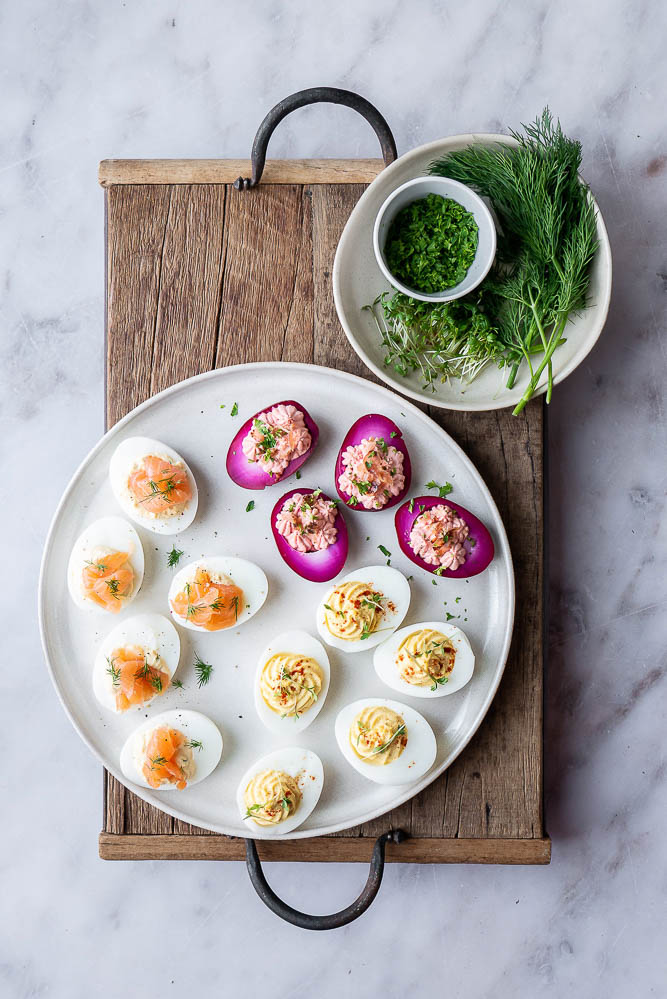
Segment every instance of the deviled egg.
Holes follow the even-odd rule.
[[[309,816],[317,804],[321,794],[324,778],[321,760],[314,752],[300,747],[285,747],[260,758],[242,777],[237,793],[237,803],[242,818],[252,837],[259,838],[285,835],[303,823]]]
[[[182,790],[203,780],[216,768],[222,755],[223,739],[218,727],[205,715],[189,709],[171,709],[144,721],[129,737],[122,748],[120,759],[121,770],[125,777],[134,783],[152,790]]]
[[[348,652],[364,651],[377,645],[389,637],[399,626],[407,613],[410,602],[410,587],[405,577],[397,570],[388,566],[371,566],[358,569],[342,578],[326,591],[316,611],[318,633],[327,644]]]
[[[306,632],[299,630],[293,630],[281,634],[272,640],[259,658],[255,681],[255,706],[260,719],[271,731],[284,735],[302,731],[313,722],[323,706],[328,690],[330,678],[330,666],[327,654],[321,643]]]
[[[428,722],[412,708],[397,701],[379,698],[367,698],[353,702],[342,709],[336,718],[335,733],[340,750],[350,765],[366,778],[378,784],[399,785],[416,781],[429,771],[435,760],[437,748],[435,736]]]
[[[124,512],[135,522],[156,533],[169,535],[178,533],[190,526],[196,514],[198,502],[198,492],[194,477],[186,462],[176,451],[159,441],[145,437],[130,437],[122,441],[115,450],[110,461],[109,472],[112,491]]]
[[[456,692],[468,683],[473,674],[475,657],[467,637],[458,627],[442,622],[432,621],[412,625],[395,632],[388,640],[377,647],[374,654],[374,667],[380,679],[390,687],[402,693],[417,697],[440,697]]]
[[[103,706],[115,712],[122,712],[132,707],[140,707],[165,693],[179,664],[180,652],[180,639],[174,626],[165,616],[154,613],[144,613],[129,618],[116,625],[103,640],[96,656],[93,669],[93,689],[96,697]]]
[[[239,626],[253,616],[264,604],[268,590],[268,582],[264,571],[253,563],[241,558],[225,556],[209,556],[187,564],[174,576],[168,594],[169,605],[173,618],[179,625],[197,632],[211,632]]]
[[[86,528],[74,543],[68,564],[67,579],[69,592],[75,604],[81,609],[106,611],[115,614],[120,612],[136,595],[142,584],[144,572],[144,553],[138,534],[132,525],[121,517],[111,516],[97,520]]]
[[[293,400],[284,400],[267,407],[247,420],[234,437],[228,451],[226,466],[230,478],[238,485],[247,489],[263,489],[287,478],[296,472],[310,456],[317,443],[319,432],[317,425],[303,405]]]

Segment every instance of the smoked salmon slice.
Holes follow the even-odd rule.
[[[186,585],[171,602],[175,614],[179,617],[210,631],[216,631],[234,626],[245,606],[243,590],[231,582],[220,582],[212,580],[209,573],[204,568],[197,568],[193,582]]]
[[[143,774],[148,784],[153,788],[157,788],[167,781],[182,790],[187,786],[187,778],[182,766],[174,759],[186,742],[185,736],[180,731],[170,728],[162,727],[155,730],[151,735],[145,749],[145,761],[142,768]]]
[[[123,607],[124,599],[131,594],[134,583],[134,573],[129,560],[129,553],[112,551],[95,561],[87,562],[82,571],[82,586],[84,595],[99,607],[112,613],[118,613]]]
[[[135,502],[145,510],[159,516],[183,507],[192,497],[192,489],[185,469],[155,456],[147,456],[143,460],[139,468],[132,472],[128,480],[128,488]]]
[[[108,672],[111,677],[116,699],[116,707],[118,711],[124,711],[133,706],[142,705],[157,695],[164,693],[170,683],[170,676],[168,670],[159,668],[160,661],[159,656],[153,665],[148,665],[147,656],[144,650],[137,646],[129,646],[115,649],[108,658]]]

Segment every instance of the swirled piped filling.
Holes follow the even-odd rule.
[[[276,528],[294,550],[305,553],[322,550],[335,543],[338,532],[335,525],[336,511],[335,503],[321,497],[319,489],[307,494],[296,493],[289,497],[276,517]]]
[[[381,437],[364,438],[359,444],[348,446],[342,455],[343,470],[338,481],[339,486],[357,504],[368,510],[378,510],[383,508],[391,498],[398,495],[404,487],[405,479],[403,472],[404,454],[389,444]]]
[[[396,655],[396,662],[401,678],[407,683],[418,686],[428,686],[433,690],[447,683],[455,663],[456,652],[449,639],[439,631],[427,628],[412,632],[399,645]]]
[[[429,564],[451,570],[455,570],[465,563],[467,555],[464,543],[469,534],[468,525],[447,504],[440,504],[426,510],[414,521],[409,538],[410,546],[415,553]]]
[[[298,718],[315,704],[322,688],[322,671],[316,660],[307,656],[300,656],[287,652],[277,652],[272,655],[263,666],[260,678],[260,689],[262,697],[269,708],[283,717]]]
[[[358,757],[365,763],[375,766],[386,765],[399,758],[408,742],[407,726],[401,715],[387,707],[377,705],[370,707],[365,707],[355,718],[351,726],[349,734],[350,745]]]
[[[280,404],[254,418],[251,429],[242,442],[242,449],[249,462],[258,462],[266,473],[278,479],[290,462],[305,453],[311,445],[311,435],[305,423],[304,414],[294,406]]]
[[[330,633],[337,638],[348,641],[364,640],[376,631],[383,617],[385,610],[384,595],[367,583],[358,581],[347,581],[336,586],[324,605],[325,624]]]
[[[302,796],[297,780],[285,772],[273,770],[266,770],[255,775],[248,784],[244,793],[244,803],[246,807],[245,818],[250,818],[259,826],[272,826],[284,821],[296,812],[301,802]]]

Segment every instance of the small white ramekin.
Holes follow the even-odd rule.
[[[459,298],[471,291],[485,278],[494,260],[496,249],[496,229],[491,213],[482,198],[469,187],[457,181],[445,177],[430,176],[416,178],[405,183],[392,192],[380,208],[375,221],[373,233],[373,246],[378,265],[386,278],[397,290],[410,297],[424,301],[445,302]],[[436,293],[424,293],[404,285],[392,274],[387,265],[384,253],[384,249],[389,229],[398,212],[408,204],[429,194],[434,194],[454,200],[473,215],[478,228],[478,243],[476,255],[464,279],[456,285]]]

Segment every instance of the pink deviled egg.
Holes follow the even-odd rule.
[[[401,549],[415,564],[429,572],[449,578],[463,578],[477,575],[486,569],[494,557],[494,543],[488,530],[477,517],[464,508],[448,500],[431,496],[420,496],[405,503],[396,511],[395,522],[396,532]]]
[[[257,490],[273,485],[287,478],[297,471],[309,457],[317,443],[319,432],[317,425],[303,406],[292,400],[286,400],[267,407],[246,421],[234,438],[229,449],[226,462],[227,472],[235,483],[243,488]]]
[[[410,457],[399,427],[390,419],[380,414],[368,414],[357,420],[351,427],[345,437],[337,458],[335,473],[337,492],[346,505],[355,510],[379,511],[400,503],[410,487],[411,475]]]
[[[276,503],[271,514],[271,527],[278,551],[285,562],[297,575],[314,582],[329,581],[341,572],[348,554],[348,537],[346,524],[336,503],[320,490],[302,487],[288,492]]]

